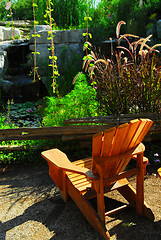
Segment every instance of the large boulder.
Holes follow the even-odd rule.
[[[4,52],[0,49],[0,74],[1,74],[4,68],[5,62],[5,56]]]
[[[80,63],[80,71],[81,69],[83,53],[83,43],[85,42],[85,38],[82,34],[87,31],[83,29],[78,29],[76,30],[54,30],[53,32],[54,50],[57,57],[57,63],[60,74],[63,72],[65,72],[68,67],[70,63],[73,64],[77,64],[78,60]],[[39,36],[36,37],[36,52],[38,52],[37,57],[37,64],[40,69],[44,68],[43,67],[48,65],[49,61],[49,55],[51,55],[51,51],[47,49],[50,49],[51,45],[50,35],[48,34],[49,26],[43,25],[39,25],[37,26],[36,27],[36,32]],[[30,51],[34,52],[35,51],[34,40],[34,30],[31,30],[30,35]],[[74,59],[75,57],[75,61],[74,63]]]
[[[157,26],[157,35],[158,39],[161,39],[161,18],[159,21],[158,19]]]
[[[2,26],[0,26],[0,41],[2,41],[11,40],[12,36],[12,29],[10,26],[9,28]],[[13,31],[13,37],[16,38],[20,38],[21,36],[21,32],[18,28],[14,28]]]
[[[54,39],[53,37],[54,43],[54,44],[71,43],[83,43],[85,40],[82,34],[87,31],[83,29],[78,29],[76,30],[54,30],[53,33]],[[45,25],[39,25],[37,26],[36,27],[36,34],[38,34],[41,36],[37,37],[36,38],[36,43],[39,44],[50,44],[51,42],[51,40],[46,38],[50,37],[49,36],[48,32],[49,28],[49,26]],[[31,30],[30,35],[30,42],[33,43],[34,43],[34,39],[33,34],[34,36],[34,30]]]

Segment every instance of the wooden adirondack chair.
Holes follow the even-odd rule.
[[[139,215],[144,215],[154,221],[154,215],[148,206],[144,201],[144,177],[146,170],[146,166],[148,162],[147,158],[143,157],[143,153],[145,149],[144,145],[141,142],[151,126],[153,122],[147,119],[137,119],[131,121],[128,123],[107,130],[103,133],[99,133],[93,136],[92,157],[84,159],[71,163],[63,152],[57,149],[53,149],[42,152],[42,156],[48,161],[49,169],[49,174],[59,188],[62,197],[64,201],[68,200],[68,193],[74,201],[92,226],[93,226],[102,234],[105,239],[110,239],[110,235],[105,226],[105,217],[122,209],[130,205],[135,208]],[[115,189],[117,189],[129,203],[113,210],[105,213],[104,194]],[[136,159],[136,168],[126,171],[124,171],[131,158]],[[136,191],[128,182],[127,178],[135,174],[136,174]],[[88,200],[95,197],[97,198],[97,210],[95,210]]]
[[[157,171],[160,178],[161,180],[161,169],[160,167]]]

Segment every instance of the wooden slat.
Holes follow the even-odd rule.
[[[0,141],[15,140],[21,140],[42,139],[61,139],[63,138],[67,140],[80,138],[78,139],[86,139],[86,138],[90,140],[92,139],[92,135],[110,128],[111,127],[115,127],[122,123],[128,122],[131,118],[135,118],[131,115],[128,117],[124,117],[120,116],[116,117],[114,116],[110,116],[111,122],[110,124],[104,125],[96,125],[84,126],[86,125],[78,126],[70,126],[50,127],[30,128],[26,128],[4,129],[0,129]],[[161,132],[161,117],[157,117],[161,115],[153,114],[152,115],[152,119],[149,114],[149,118],[153,120],[154,124],[150,130],[149,133],[157,133]],[[112,119],[113,117],[117,119],[118,117],[117,123]],[[143,117],[142,115],[136,115],[136,117],[142,116]]]
[[[124,143],[120,151],[120,153],[122,153],[128,150],[128,146],[129,146],[134,135],[141,122],[137,119],[135,120],[133,120],[129,122],[129,127],[128,132],[125,139]]]
[[[116,173],[118,173],[124,171],[126,167],[131,159],[131,156],[127,157],[125,157],[123,161],[120,161],[120,163],[117,168]]]
[[[119,126],[118,127],[116,131],[115,137],[114,144],[113,148],[111,152],[111,156],[116,155],[120,153],[120,150],[124,142],[125,138],[127,134],[129,124],[128,123],[124,123],[126,124],[123,124]]]
[[[91,182],[89,181],[86,180],[88,179],[81,179],[81,180],[73,183],[74,182],[72,182],[74,186],[77,188],[83,187],[85,185],[90,184],[90,188],[91,186]]]
[[[129,148],[133,148],[135,146],[139,144],[141,139],[142,133],[144,130],[145,126],[147,123],[147,119],[140,119],[140,123],[141,122],[132,140],[129,146]]]
[[[67,171],[67,175],[69,179],[73,182],[79,181],[79,180],[84,178],[84,175],[76,174],[69,175]]]
[[[40,139],[45,139],[62,138],[62,136],[70,136],[68,135],[77,136],[85,135],[92,134],[96,134],[105,130],[110,127],[103,125],[95,125],[86,126],[88,125],[84,126],[67,126],[49,127],[29,128],[25,128],[5,129],[0,129],[0,141],[15,140],[21,140]]]
[[[115,126],[114,128],[109,129],[104,132],[104,136],[102,148],[101,152],[101,156],[110,156],[111,148],[112,148],[113,140],[116,130]]]
[[[78,187],[77,186],[78,191],[83,192],[87,190],[87,188],[91,188],[91,183],[85,182],[87,183],[82,186]]]
[[[112,209],[112,210],[105,213],[105,216],[109,216],[113,214],[118,212],[119,211],[124,210],[124,209],[129,207],[133,205],[135,203],[128,203],[130,204],[126,204],[114,209]]]
[[[81,164],[82,165],[77,165],[75,166],[79,166],[83,168],[85,167],[86,168],[91,169],[91,162],[87,163],[85,165]],[[73,172],[69,172],[68,175],[70,176],[71,175],[73,176],[77,173],[74,174]]]
[[[119,125],[130,121],[134,119],[141,118],[145,118],[150,119],[155,122],[160,122],[161,120],[161,113],[142,113],[138,114],[126,114],[114,115],[103,116],[87,117],[71,119],[68,119],[64,120],[65,125],[66,124],[70,124],[87,123],[103,123],[110,124],[114,123],[115,125]]]
[[[81,159],[73,162],[74,164],[82,166],[87,163],[91,162],[92,158],[93,157],[86,157],[88,158]]]
[[[142,143],[142,141],[149,130],[153,123],[151,120],[147,119],[147,120],[146,124],[141,133],[136,143],[136,145],[140,143],[141,141]]]
[[[101,152],[102,142],[103,133],[101,132],[97,134],[96,133],[93,137],[92,148],[92,156],[94,157],[95,156],[99,156]]]
[[[127,170],[129,171],[122,172],[117,175],[104,179],[105,183],[108,183],[120,180],[120,179],[127,178],[137,173],[138,169],[136,167],[135,169]]]

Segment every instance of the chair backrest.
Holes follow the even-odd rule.
[[[92,152],[93,161],[92,166],[92,170],[97,173],[96,165],[94,159],[94,158],[98,158],[98,165],[99,163],[99,159],[106,159],[107,157],[107,161],[103,161],[103,177],[106,178],[117,174],[120,172],[124,171],[124,170],[131,158],[131,155],[126,154],[122,154],[128,152],[132,149],[138,146],[139,143],[141,143],[150,128],[153,123],[151,120],[147,119],[136,119],[121,125],[116,128],[114,127],[110,129],[106,130],[103,134],[102,132],[94,135],[93,137]],[[110,161],[111,157],[114,156],[118,156],[116,155],[124,156],[118,160],[118,158],[114,161]]]

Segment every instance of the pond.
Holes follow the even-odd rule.
[[[13,122],[15,126],[22,127],[38,127],[40,126],[41,118],[40,113],[39,115],[38,108],[39,104],[38,102],[34,102],[18,103],[8,102],[7,109],[3,114],[4,116],[7,115],[7,121]]]

